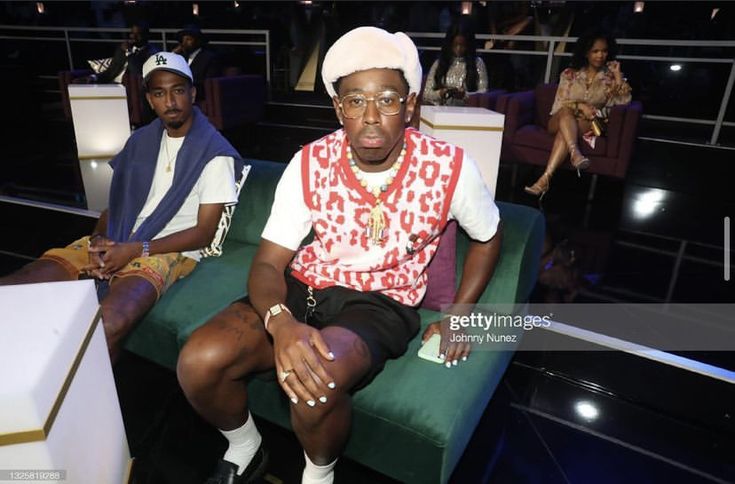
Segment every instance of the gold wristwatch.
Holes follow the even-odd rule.
[[[268,323],[271,317],[275,317],[279,315],[283,312],[287,312],[291,315],[291,311],[283,304],[279,303],[269,308],[266,313],[264,319],[264,326],[267,332],[268,327]]]

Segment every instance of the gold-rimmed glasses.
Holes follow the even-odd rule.
[[[400,96],[400,94],[394,91],[384,91],[369,97],[363,94],[349,94],[340,99],[339,105],[345,118],[354,119],[362,116],[365,112],[367,108],[368,102],[374,102],[377,109],[380,113],[387,116],[391,116],[399,114],[402,105],[407,99]]]

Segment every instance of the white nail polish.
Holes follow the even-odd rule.
[[[457,366],[458,362],[458,360],[453,360],[452,363],[453,366]]]
[[[446,368],[450,368],[452,367],[451,362],[447,361],[445,364]]]
[[[467,361],[468,357],[467,359],[467,356],[463,356],[462,359],[462,361]]]
[[[336,388],[336,384],[333,382],[329,382],[327,386],[331,389],[332,389]]]
[[[331,352],[328,353],[329,358],[333,360],[335,357],[333,353]]]
[[[445,360],[445,354],[441,354],[440,353],[439,358],[443,360],[444,358]]]
[[[315,401],[313,400],[309,400],[308,402],[307,400],[307,405],[311,406],[309,407],[314,407],[315,405]]]
[[[320,402],[324,404],[325,403],[327,402],[327,397],[325,396],[321,396],[319,399]]]
[[[294,405],[298,403],[298,399],[295,397],[293,397],[290,399]]]

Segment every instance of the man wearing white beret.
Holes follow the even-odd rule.
[[[454,303],[465,305],[475,303],[488,283],[498,258],[501,240],[499,213],[474,163],[461,149],[406,127],[413,114],[422,79],[417,49],[404,33],[391,34],[375,27],[360,27],[345,34],[329,49],[323,62],[322,77],[343,128],[302,148],[293,158],[279,182],[274,201],[248,281],[249,296],[233,304],[195,332],[182,351],[178,365],[179,381],[193,407],[224,434],[231,444],[208,483],[248,483],[263,471],[266,459],[261,437],[248,411],[245,376],[274,368],[285,396],[290,399],[292,426],[306,453],[302,483],[331,483],[334,479],[334,466],[349,437],[353,393],[366,385],[381,371],[387,359],[400,357],[419,330],[420,319],[416,310],[426,292],[426,267],[436,251],[444,226],[454,218],[472,239]],[[450,369],[468,357],[470,344],[448,342],[448,324],[437,322],[424,331],[424,339],[436,332],[442,335],[441,350]],[[311,230],[315,236],[311,243],[300,245]]]

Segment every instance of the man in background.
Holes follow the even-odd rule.
[[[123,76],[126,72],[141,77],[144,63],[152,54],[159,52],[159,49],[149,43],[149,27],[147,22],[139,21],[131,25],[130,31],[127,40],[123,41],[115,52],[109,65],[105,70],[97,74],[93,74],[85,78],[81,78],[74,82],[85,83],[122,83]]]
[[[207,38],[196,25],[187,25],[177,33],[177,39],[179,43],[172,51],[184,57],[187,61],[192,72],[194,81],[194,86],[197,88],[199,101],[204,99],[205,93],[203,84],[205,79],[220,76],[220,65],[216,54],[212,51],[206,48],[207,42]]]

